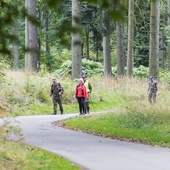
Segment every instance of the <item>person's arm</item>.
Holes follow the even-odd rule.
[[[59,95],[62,95],[64,92],[63,86],[59,83],[58,82],[59,90]]]
[[[148,94],[150,91],[150,85],[148,85]]]

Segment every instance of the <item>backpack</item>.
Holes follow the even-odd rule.
[[[59,83],[57,83],[58,91],[62,93],[63,95],[64,91],[63,86]],[[51,89],[53,89],[53,85],[54,86],[52,83]]]

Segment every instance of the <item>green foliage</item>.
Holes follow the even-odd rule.
[[[103,67],[101,63],[100,62],[96,62],[91,60],[86,59],[82,59],[82,74],[87,74],[89,76],[98,75],[102,75],[103,73]],[[66,61],[61,65],[60,69],[56,70],[54,73],[54,75],[58,75],[67,76],[71,74],[71,62],[72,61],[68,60]]]
[[[82,61],[82,73],[87,74],[89,76],[99,75],[103,75],[103,66],[100,62],[96,62],[92,60],[84,59]]]
[[[48,103],[49,102],[48,97],[49,99],[49,94],[45,88],[40,88],[42,89],[38,89],[36,92],[36,98],[42,103]]]
[[[0,84],[4,82],[5,80],[5,74],[3,68],[4,68],[4,64],[2,63],[0,63]]]
[[[160,70],[159,75],[160,79],[164,82],[168,84],[170,88],[170,72],[167,70]]]
[[[141,65],[137,68],[133,68],[133,75],[136,77],[144,78],[148,77],[149,68]]]

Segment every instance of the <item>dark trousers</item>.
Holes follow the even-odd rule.
[[[63,114],[63,109],[62,102],[61,98],[56,98],[58,99],[53,99],[53,106],[54,114],[57,114],[57,103],[58,103],[60,110],[61,114]]]
[[[77,97],[78,102],[79,106],[79,110],[80,114],[84,114],[84,102],[85,98],[83,97]]]

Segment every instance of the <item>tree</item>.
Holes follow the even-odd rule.
[[[117,48],[117,73],[119,77],[124,76],[125,59],[124,50],[124,40],[123,36],[124,32],[124,24],[123,22],[119,22],[116,24],[117,36],[117,44],[116,42]]]
[[[131,77],[133,74],[133,49],[134,33],[134,0],[129,0],[128,16],[128,44],[127,59],[127,76]]]
[[[36,71],[37,71],[37,67],[38,53],[38,42],[37,33],[36,16],[36,0],[25,0],[25,5],[27,16],[26,14],[25,27],[25,45],[26,49],[25,60],[25,71],[31,72]]]
[[[112,75],[111,62],[111,54],[110,39],[110,21],[108,17],[106,9],[105,11],[104,9],[102,14],[103,30],[103,53],[104,69],[104,75],[105,77],[110,76]]]
[[[149,55],[149,74],[154,76],[154,77],[158,78],[159,62],[158,64],[159,58],[159,32],[160,16],[160,2],[158,1],[152,0],[151,3],[150,21],[150,40],[149,44],[150,48]]]
[[[17,39],[18,39],[18,23],[17,18],[14,22],[14,28],[13,33],[16,38],[15,42],[14,40],[13,43],[13,59],[14,57],[13,62],[13,70],[18,70],[19,68],[19,47]]]
[[[72,49],[71,47],[72,51],[72,79],[79,78],[81,76],[82,72],[82,60],[81,40],[81,19],[80,6],[80,2],[77,0],[72,0],[72,26],[73,30],[72,35],[72,45],[71,43]]]
[[[170,0],[167,0],[167,10],[168,18],[167,25],[170,26],[170,4]],[[168,69],[170,72],[170,38],[168,40]],[[170,27],[168,29],[168,37],[170,37]]]

